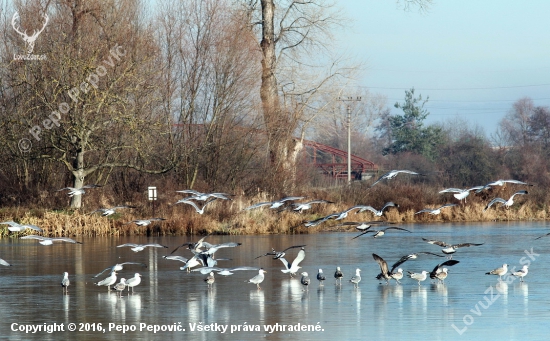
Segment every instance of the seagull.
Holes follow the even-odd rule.
[[[79,188],[67,187],[57,190],[58,191],[69,190],[68,194],[70,198],[71,197],[79,195],[85,194],[85,193],[84,189],[91,188],[98,188],[103,186],[101,186],[96,184],[92,184],[90,185],[83,186]]]
[[[305,258],[305,249],[303,246],[294,260],[291,265],[283,256],[279,258],[282,262],[286,269],[284,269],[280,270],[284,273],[290,273],[291,277],[297,273],[298,269],[302,268],[299,265],[301,261]]]
[[[291,201],[304,199],[304,197],[286,197],[277,201],[269,202],[261,202],[245,208],[244,210],[249,210],[257,208],[264,206],[270,205],[269,209],[275,209],[280,207],[283,206],[286,201]]]
[[[503,266],[499,268],[497,268],[491,271],[486,273],[486,275],[498,275],[499,277],[499,281],[503,280],[502,279],[502,276],[506,274],[508,270],[508,266],[507,264],[503,264]]]
[[[201,243],[203,244],[201,245],[208,249],[204,251],[201,251],[195,248],[195,250],[200,252],[205,255],[213,256],[213,254],[221,248],[236,247],[242,245],[242,243],[238,242],[230,242],[219,244],[212,244],[205,242]]]
[[[8,263],[8,262],[3,259],[0,258],[0,265],[7,266],[12,266],[12,265]]]
[[[350,280],[351,283],[353,283],[355,288],[358,288],[358,285],[361,280],[360,271],[361,271],[358,267],[356,270],[355,276],[352,276],[352,278]]]
[[[113,290],[116,290],[120,298],[122,295],[122,293],[126,286],[125,279],[126,278],[121,278],[119,284],[118,282],[115,286],[114,284]]]
[[[106,286],[108,287],[108,291],[110,291],[110,286],[114,284],[116,281],[117,280],[116,271],[112,271],[114,272],[111,272],[110,276],[101,281],[95,284],[98,286]]]
[[[133,294],[134,290],[133,288],[141,283],[141,276],[139,273],[135,273],[134,277],[131,278],[126,281],[126,286],[128,286],[128,291],[130,290],[130,286],[132,288],[132,292]]]
[[[308,287],[310,283],[310,279],[307,272],[302,272],[301,275],[302,275],[301,280],[301,284],[305,286],[306,290],[305,288],[304,291],[308,291]]]
[[[134,223],[139,226],[146,226],[150,225],[153,221],[160,221],[167,220],[164,218],[148,218],[150,219],[139,220],[135,220],[122,224],[125,225],[133,223]]]
[[[408,276],[413,279],[418,281],[418,285],[420,286],[420,282],[426,280],[428,272],[424,270],[420,273],[415,273],[408,271]]]
[[[205,201],[212,197],[215,198],[225,200],[233,200],[229,198],[229,196],[233,196],[232,194],[222,193],[203,193],[193,190],[182,190],[178,191],[175,191],[179,193],[192,194],[192,196],[183,199],[188,200],[192,200]]]
[[[398,207],[400,206],[392,202],[388,202],[379,210],[377,210],[370,206],[364,206],[355,214],[360,213],[361,213],[367,210],[371,211],[372,212],[377,216],[379,217],[383,215],[383,212],[386,208],[391,207]]]
[[[320,199],[316,200],[314,200],[304,203],[294,203],[290,206],[294,206],[295,207],[293,210],[298,212],[301,213],[305,210],[311,209],[312,206],[310,205],[321,203],[329,203],[327,204],[334,203],[334,202],[326,200]]]
[[[161,256],[164,258],[168,260],[175,260],[185,263],[189,262],[188,261],[188,259],[184,257],[180,256]]]
[[[317,220],[307,221],[303,222],[304,226],[309,227],[311,227],[319,225],[324,222],[330,219],[333,219],[339,216],[341,214],[339,213],[335,213],[333,214],[327,215],[327,216],[316,219]]]
[[[485,189],[494,186],[504,186],[505,183],[510,183],[522,185],[533,186],[529,184],[528,183],[517,180],[504,180],[500,179],[500,180],[495,181],[487,184],[478,189],[477,189],[475,193],[479,193]]]
[[[424,213],[428,213],[432,215],[438,215],[441,213],[441,209],[448,207],[457,206],[457,204],[455,204],[449,203],[434,209],[426,208],[415,213],[415,215],[417,214]]]
[[[199,254],[195,254],[191,259],[189,259],[183,267],[180,267],[180,270],[184,271],[185,270],[190,271],[190,269],[199,265],[201,265],[201,261],[199,261]]]
[[[204,239],[210,235],[207,235],[198,240],[197,243],[187,242],[180,245],[176,248],[169,254],[171,254],[175,253],[178,249],[184,246],[188,246],[188,249],[195,253],[200,252],[199,248],[200,249],[203,247]]]
[[[375,278],[379,280],[385,279],[387,285],[391,279],[395,279],[397,283],[401,283],[399,281],[403,276],[402,269],[398,269],[397,273],[394,273],[394,269],[407,260],[412,258],[403,259],[406,257],[402,257],[398,262],[396,262],[392,267],[390,271],[386,261],[381,257],[373,253],[372,255],[374,260],[378,263],[381,271]]]
[[[277,251],[273,248],[272,247],[272,252],[265,253],[264,255],[261,255],[255,258],[256,259],[265,256],[272,255],[274,256],[273,259],[278,259],[285,256],[286,255],[285,252],[290,249],[297,248],[301,248],[307,246],[305,245],[297,245],[286,248],[282,251]]]
[[[386,230],[400,230],[412,233],[412,232],[406,229],[392,226],[381,230],[367,230],[356,236],[351,239],[355,239],[365,234],[370,233],[375,233],[373,236],[373,238],[377,238],[382,236],[384,235]]]
[[[68,287],[70,284],[70,282],[68,276],[68,272],[64,272],[64,276],[61,282],[61,285],[63,289],[63,293],[68,293]]]
[[[337,267],[335,272],[334,275],[334,276],[336,280],[336,285],[340,284],[341,286],[341,281],[343,277],[343,273],[340,268],[341,267]]]
[[[436,265],[430,274],[430,278],[432,279],[436,279],[440,282],[438,283],[443,283],[444,280],[447,276],[448,270],[447,268],[443,268],[441,267],[448,266],[452,266],[459,263],[459,261],[453,260],[449,260],[437,265]]]
[[[408,170],[393,170],[383,175],[370,186],[371,188],[375,185],[382,180],[386,179],[389,180],[395,177],[397,174],[402,173],[410,174],[415,175],[419,175],[423,176],[423,174],[420,174],[416,172]]]
[[[118,245],[117,248],[124,247],[131,247],[131,250],[135,252],[143,251],[146,247],[169,248],[167,246],[161,245],[157,243],[147,244],[143,244],[125,243],[127,244]]]
[[[259,291],[261,288],[259,284],[263,282],[265,277],[263,274],[267,272],[262,268],[259,270],[259,274],[247,281],[244,281],[249,283],[256,284]]]
[[[358,205],[351,207],[346,210],[336,214],[338,215],[335,219],[335,220],[339,220],[343,219],[347,217],[349,212],[356,209],[362,209],[367,207],[368,206],[361,205]]]
[[[433,255],[439,257],[444,257],[444,256],[430,252],[417,252],[419,253],[414,253],[403,256],[392,266],[392,269],[400,265],[406,261],[410,259],[417,259],[419,254],[426,254]]]
[[[19,232],[23,231],[28,228],[39,232],[43,232],[43,230],[37,226],[30,224],[20,224],[13,221],[7,221],[5,222],[0,222],[0,224],[5,224],[9,225],[8,230],[12,232]]]
[[[317,280],[319,281],[319,285],[321,286],[325,285],[323,284],[326,279],[326,278],[321,268],[320,270],[319,268],[317,276]]]
[[[212,198],[206,201],[202,207],[203,208],[199,208],[195,202],[188,200],[188,198],[184,199],[182,199],[176,202],[175,204],[183,203],[188,204],[194,207],[197,213],[201,214],[201,216],[204,212],[204,210],[208,204],[216,200],[216,198]]]
[[[89,212],[90,215],[97,212],[101,212],[101,215],[104,216],[109,216],[115,214],[117,209],[130,208],[137,208],[134,206],[120,205],[122,206],[117,206],[110,208],[101,208],[97,210],[90,213]]]
[[[83,243],[74,240],[70,238],[62,237],[51,238],[33,235],[27,235],[29,236],[24,236],[19,239],[34,239],[39,240],[40,245],[51,245],[56,241],[66,242],[70,243],[81,244]]]
[[[500,203],[507,208],[508,208],[513,205],[514,201],[513,200],[514,196],[519,195],[524,195],[528,194],[528,192],[524,190],[520,191],[519,191],[513,194],[507,201],[501,198],[495,198],[488,203],[484,210],[485,211],[489,208],[494,204],[498,202]]]
[[[230,268],[208,267],[203,267],[196,269],[190,271],[196,272],[200,272],[202,274],[206,274],[210,272],[217,272],[218,275],[226,276],[233,275],[235,270],[236,271],[241,271],[250,270],[257,271],[261,268],[255,267],[243,266],[239,267]]]
[[[215,282],[214,272],[210,272],[209,276],[204,279],[204,280],[207,284],[209,289],[210,288],[211,288],[213,283]]]
[[[123,270],[123,266],[126,265],[131,264],[140,265],[146,268],[147,268],[147,265],[143,263],[133,262],[126,262],[122,263],[116,264],[105,269],[93,277],[94,278],[98,277],[106,271],[109,270],[112,272],[114,271],[118,271]]]
[[[375,224],[387,224],[387,222],[383,221],[374,221],[366,222],[368,221],[364,222],[344,222],[337,225],[335,225],[335,227],[348,226],[355,226],[356,229],[360,231],[365,231],[369,229]]]
[[[440,193],[456,193],[452,195],[460,201],[464,200],[466,203],[466,197],[468,197],[470,193],[470,191],[477,190],[478,190],[484,187],[485,186],[477,186],[467,189],[451,188],[445,189],[439,192]]]
[[[431,244],[434,244],[443,247],[442,252],[447,255],[450,255],[450,258],[452,258],[452,254],[454,254],[458,248],[465,247],[476,246],[480,246],[484,244],[482,243],[466,243],[451,245],[441,241],[433,240],[422,238],[425,241]]]
[[[512,273],[513,276],[518,277],[520,278],[520,282],[521,282],[525,281],[523,279],[528,273],[528,265],[523,265],[522,269],[521,269],[517,271]]]

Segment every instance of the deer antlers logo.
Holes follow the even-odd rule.
[[[22,36],[27,46],[27,52],[28,54],[32,54],[34,47],[35,41],[45,28],[49,20],[47,14],[43,14],[42,16],[45,20],[43,27],[39,30],[35,30],[31,36],[27,35],[26,30],[23,32],[17,27],[16,22],[19,17],[18,12],[16,12],[13,17],[12,20],[12,25],[15,31]]]

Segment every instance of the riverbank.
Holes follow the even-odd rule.
[[[5,221],[13,220],[23,224],[32,224],[44,229],[43,235],[50,237],[148,235],[226,234],[237,235],[264,234],[317,233],[315,232],[354,230],[354,227],[335,227],[339,223],[345,221],[362,221],[381,220],[398,224],[404,223],[455,222],[517,221],[544,220],[548,219],[548,207],[544,200],[540,200],[544,189],[529,190],[529,195],[516,196],[516,203],[507,210],[497,204],[485,210],[488,200],[497,196],[507,199],[517,188],[500,188],[492,192],[469,196],[466,203],[461,203],[449,194],[443,196],[435,189],[411,185],[389,188],[385,186],[372,190],[365,188],[342,189],[331,191],[319,191],[301,194],[307,197],[304,201],[321,198],[335,202],[330,204],[317,204],[311,209],[301,214],[288,209],[278,212],[266,206],[250,210],[243,210],[254,203],[278,200],[263,193],[251,198],[238,197],[231,201],[217,200],[209,204],[202,215],[198,214],[192,206],[184,204],[172,205],[168,199],[158,205],[155,215],[167,220],[154,222],[148,226],[137,226],[132,220],[151,218],[153,213],[148,205],[129,209],[118,210],[116,214],[104,218],[98,213],[88,213],[96,209],[62,210],[52,210],[36,208],[8,207],[0,210],[0,220]],[[317,219],[332,213],[340,212],[354,205],[369,205],[379,210],[388,201],[394,201],[400,207],[392,207],[385,211],[382,217],[375,217],[369,210],[359,214],[351,213],[346,219],[339,221],[330,220],[318,226],[308,228],[303,225],[304,221]],[[438,216],[427,213],[414,214],[423,208],[437,208],[446,203],[454,203],[458,205],[443,209]],[[4,237],[15,234],[8,232],[7,225],[1,225],[0,236]]]

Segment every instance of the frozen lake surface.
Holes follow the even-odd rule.
[[[245,236],[210,236],[205,240],[211,243],[242,242],[240,247],[222,249],[216,253],[217,258],[231,258],[218,263],[219,267],[252,266],[262,267],[268,272],[260,290],[245,281],[256,275],[257,271],[240,271],[229,277],[217,276],[211,290],[203,280],[207,276],[194,272],[189,274],[178,269],[183,263],[161,258],[183,242],[196,241],[201,237],[135,237],[77,238],[83,245],[63,244],[43,246],[33,240],[0,239],[0,257],[11,263],[13,267],[1,267],[0,285],[2,301],[0,305],[0,330],[3,337],[12,340],[53,340],[68,338],[76,340],[118,339],[151,340],[294,340],[298,338],[324,340],[497,340],[547,340],[550,330],[547,323],[550,313],[548,278],[550,271],[548,248],[550,237],[533,240],[550,231],[545,222],[510,222],[512,223],[403,225],[413,233],[390,231],[383,237],[374,239],[368,235],[352,240],[356,233],[325,233],[305,235]],[[391,265],[402,256],[414,252],[427,251],[439,253],[441,248],[422,241],[422,237],[455,244],[468,242],[485,244],[477,247],[460,248],[452,258],[461,262],[451,268],[445,284],[430,283],[429,279],[418,286],[416,281],[404,277],[401,285],[382,285],[374,278],[380,271],[371,253],[379,254]],[[142,281],[133,294],[118,297],[116,293],[95,285],[93,276],[108,266],[129,261],[146,263],[148,267],[129,265],[119,272],[119,277],[130,278],[137,272],[142,275]],[[309,272],[312,282],[308,291],[304,291],[298,276],[292,279],[281,271],[282,263],[269,257],[254,258],[269,251],[306,243],[306,255],[301,271]],[[510,277],[506,283],[484,273],[504,264],[517,270],[529,262],[529,273],[523,283]],[[424,255],[400,265],[406,271],[430,271],[446,258]],[[127,242],[140,243],[154,242],[169,246],[169,249],[150,248],[138,253],[116,246]],[[68,295],[63,295],[60,283],[65,271],[69,272],[71,282]],[[348,282],[357,267],[361,269],[362,280],[357,290]],[[23,328],[53,328],[54,323],[65,331],[25,333]],[[340,266],[345,275],[342,286],[336,286],[333,276],[336,266]],[[326,284],[320,287],[315,277],[321,267],[327,276]],[[181,247],[175,254],[191,258],[190,250]],[[286,258],[292,262],[299,249],[288,250]],[[77,331],[68,331],[69,323],[74,323]],[[319,331],[293,331],[297,329],[308,328]],[[199,331],[199,327],[219,330]],[[154,334],[153,328],[165,329]]]

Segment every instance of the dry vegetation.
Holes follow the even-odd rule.
[[[528,195],[516,197],[516,203],[508,210],[495,205],[485,211],[485,207],[488,201],[495,197],[507,198],[519,188],[512,186],[497,189],[477,195],[471,193],[466,202],[443,210],[440,215],[431,215],[427,213],[414,214],[424,208],[434,208],[446,203],[457,202],[450,194],[438,194],[438,190],[423,184],[391,185],[382,184],[371,189],[358,185],[351,188],[339,188],[299,193],[310,199],[321,198],[333,201],[334,204],[318,205],[312,209],[301,214],[286,210],[278,213],[266,207],[244,211],[243,209],[255,203],[279,199],[262,192],[252,197],[237,196],[231,201],[218,200],[209,205],[203,215],[198,215],[191,206],[183,204],[173,205],[180,197],[176,195],[160,196],[155,214],[168,220],[142,227],[126,223],[136,219],[152,218],[152,209],[148,202],[134,209],[124,209],[109,217],[102,217],[98,213],[88,214],[110,200],[100,193],[86,194],[85,202],[94,209],[64,210],[29,209],[18,207],[4,208],[0,213],[0,218],[4,221],[12,220],[36,225],[42,228],[45,236],[68,236],[156,235],[219,234],[265,234],[310,233],[348,229],[354,229],[335,227],[338,223],[331,220],[317,227],[307,228],[302,225],[303,221],[316,219],[332,213],[339,212],[358,204],[370,205],[377,209],[381,208],[388,200],[397,203],[400,207],[387,210],[382,217],[376,218],[369,211],[356,215],[352,212],[345,221],[358,221],[381,220],[397,223],[466,222],[524,220],[547,220],[547,203],[540,199],[544,197],[543,189],[531,187]],[[3,237],[10,235],[5,227],[0,231]]]

